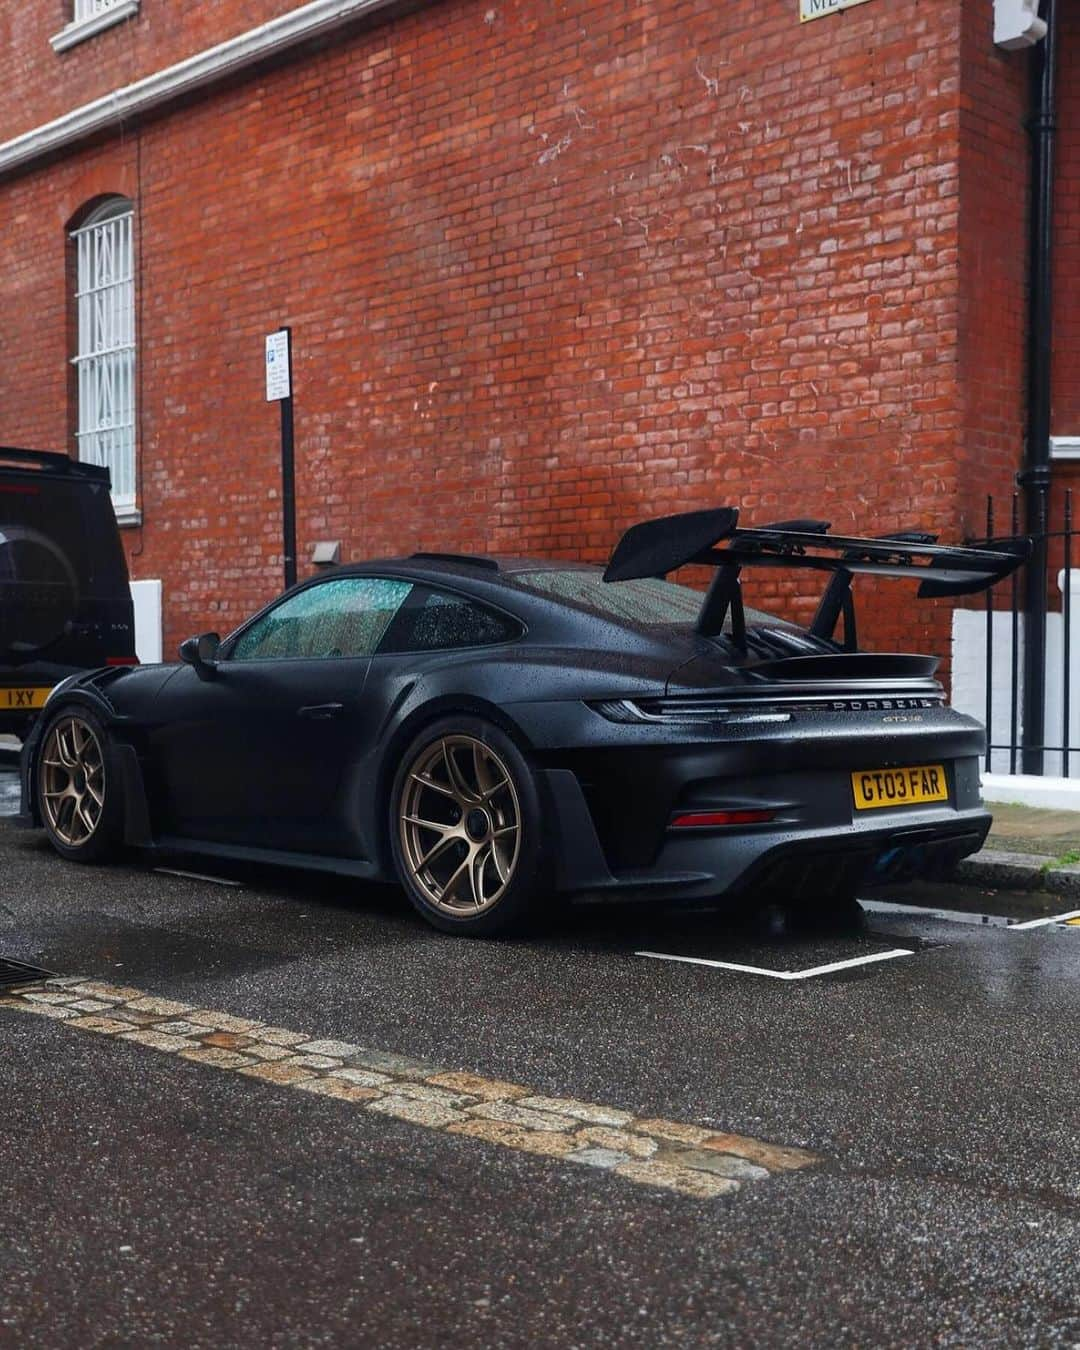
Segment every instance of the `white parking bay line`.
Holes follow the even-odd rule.
[[[754,966],[708,959],[645,951],[636,952],[635,956],[692,964],[773,978],[784,981],[804,980],[860,966],[915,954],[911,949],[893,949],[888,951],[831,963],[799,971],[780,971]]]
[[[231,887],[241,887],[242,883],[240,881],[179,869],[163,867],[157,867],[152,869],[157,873],[170,875],[188,879],[200,880],[214,884]]]
[[[1080,909],[1053,916],[1011,924],[1010,927],[1012,931],[1026,930],[1056,924],[1069,924],[1072,920],[1080,918]]]

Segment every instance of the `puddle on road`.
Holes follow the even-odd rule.
[[[91,970],[116,977],[117,982],[160,981],[191,976],[202,978],[252,973],[289,963],[290,958],[282,954],[166,928],[127,922],[109,914],[89,910],[64,921],[34,923],[28,931],[4,933],[5,953],[21,960],[31,960],[56,970]]]
[[[1006,928],[1013,926],[1018,920],[1007,915],[954,910],[937,907],[928,907],[885,901],[863,899],[861,903],[867,913],[884,916],[893,916],[899,919],[959,924],[967,926],[981,927]]]

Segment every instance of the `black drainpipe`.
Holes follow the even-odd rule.
[[[1045,695],[1048,562],[1045,537],[1051,476],[1050,432],[1052,305],[1052,218],[1054,173],[1056,41],[1056,0],[1044,0],[1041,11],[1048,31],[1033,53],[1032,106],[1029,128],[1033,139],[1029,279],[1028,410],[1025,464],[1016,477],[1025,497],[1025,528],[1036,542],[1025,575],[1024,614],[1022,772],[1041,775],[1044,765]]]

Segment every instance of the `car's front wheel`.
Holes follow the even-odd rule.
[[[394,858],[400,880],[414,906],[434,927],[463,934],[492,935],[520,924],[546,890],[548,872],[540,796],[534,772],[519,749],[500,729],[482,720],[462,716],[443,720],[423,730],[404,754],[392,789],[390,826]]]
[[[99,862],[115,851],[120,835],[121,801],[106,730],[92,714],[80,708],[58,712],[45,728],[37,761],[37,794],[43,824],[53,847],[63,856],[75,861]]]

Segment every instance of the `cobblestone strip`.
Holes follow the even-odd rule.
[[[610,1171],[628,1181],[702,1199],[731,1194],[745,1185],[822,1161],[810,1152],[675,1121],[634,1117],[630,1112],[574,1099],[537,1095],[530,1088],[461,1071],[445,1071],[427,1062],[342,1041],[324,1039],[176,1001],[147,996],[142,990],[67,976],[0,992],[0,1006],[62,1021],[74,1028],[124,1040],[199,1064],[353,1104],[363,1109],[437,1130],[524,1152]]]

